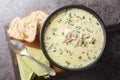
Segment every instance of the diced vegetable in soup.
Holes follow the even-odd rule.
[[[103,35],[103,31],[99,22],[93,15],[88,12],[84,11],[85,10],[74,8],[70,8],[72,9],[67,9],[63,10],[57,14],[50,20],[49,25],[47,25],[45,30],[44,37],[45,48],[48,54],[53,60],[54,61],[58,64],[64,67],[71,68],[78,68],[86,66],[93,62],[99,55],[100,52],[103,46],[104,37]]]

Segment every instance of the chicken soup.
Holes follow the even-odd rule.
[[[44,36],[44,40],[45,48],[49,56],[53,61],[61,66],[69,68],[77,68],[84,67],[88,65],[94,61],[99,55],[103,46],[104,38],[103,34],[103,30],[102,30],[100,22],[97,20],[95,16],[88,12],[84,10],[76,8],[72,8],[70,9],[66,9],[59,12],[53,17],[52,18],[49,22],[49,23],[45,28]]]

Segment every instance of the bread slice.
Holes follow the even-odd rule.
[[[19,26],[21,21],[19,17],[16,17],[14,20],[13,19],[9,25],[9,29],[7,31],[7,35],[8,33],[9,37],[20,40],[23,40],[22,36],[21,38],[22,30],[21,26]]]
[[[23,26],[23,39],[28,42],[30,43],[34,41],[36,37],[37,29],[37,20],[34,19],[34,17],[28,16],[24,18],[23,18],[21,23]]]
[[[48,16],[47,14],[42,11],[38,10],[40,11],[35,11],[30,14],[30,16],[34,17],[35,19],[36,21],[37,19],[37,34],[39,34],[40,29],[45,20]]]
[[[12,21],[11,22],[9,26],[9,28],[7,32],[10,37],[15,39],[22,40],[26,41],[30,43],[34,41],[36,37],[37,34],[38,36],[40,29],[40,28],[44,22],[48,15],[45,13],[41,11],[35,11],[33,12],[29,15],[21,20],[19,17],[17,17]]]

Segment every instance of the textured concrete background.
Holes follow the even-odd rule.
[[[7,44],[4,29],[4,27],[8,25],[11,20],[17,16],[20,16],[21,18],[25,16],[29,13],[36,10],[42,10],[47,13],[49,14],[50,13],[54,10],[64,5],[73,4],[81,4],[87,6],[92,9],[96,12],[98,13],[105,23],[106,27],[109,25],[116,24],[120,21],[120,0],[0,0],[0,37],[0,80],[15,80],[14,72],[13,70],[11,57]],[[109,32],[108,37],[108,42],[107,46],[105,50],[105,54],[103,58],[103,62],[100,66],[95,68],[91,70],[86,72],[86,71],[79,73],[77,77],[76,77],[73,75],[72,77],[77,80],[80,80],[78,79],[79,77],[83,80],[91,80],[97,79],[104,80],[120,80],[119,75],[120,77],[120,42],[119,44],[120,38],[120,31],[117,31],[113,32]],[[67,77],[66,80],[74,80],[70,77]]]

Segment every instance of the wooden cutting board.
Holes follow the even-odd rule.
[[[10,49],[12,59],[13,63],[13,67],[15,72],[16,79],[19,80],[20,80],[20,76],[19,71],[17,58],[15,53]],[[36,38],[34,42],[30,43],[23,41],[21,41],[24,45],[35,48],[40,49],[41,49],[39,38],[39,36],[36,36]],[[58,76],[59,75],[61,74],[64,73],[64,70],[61,69],[51,64],[50,64],[53,69],[54,69]],[[8,42],[11,38],[8,37],[7,33],[6,34],[6,35]],[[7,30],[4,32],[8,32],[7,31],[8,27],[7,26],[5,30]],[[38,79],[41,78],[37,76]],[[39,55],[38,54],[38,56],[39,56]]]
[[[36,36],[36,38],[34,42],[30,43],[26,42],[21,42],[23,43],[27,46],[35,48],[41,49],[40,43],[39,36]],[[56,72],[56,73],[60,73],[65,72],[63,70],[53,65],[51,65]]]

